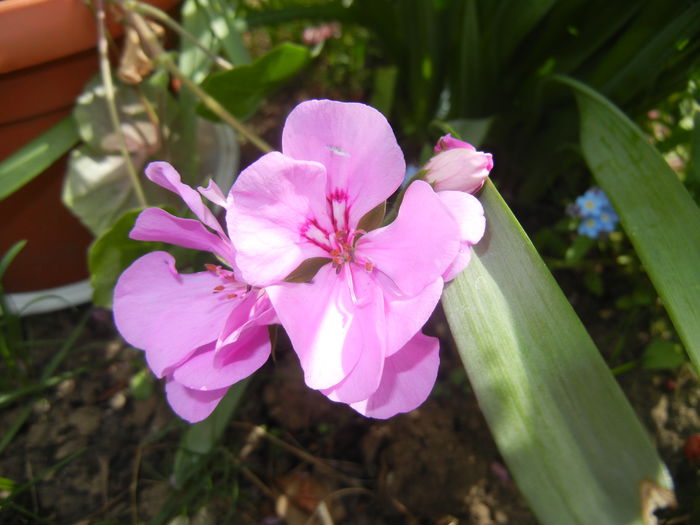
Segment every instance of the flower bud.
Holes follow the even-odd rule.
[[[483,185],[493,166],[491,154],[478,151],[470,144],[454,138],[447,134],[439,139],[434,149],[435,154],[423,168],[426,172],[425,180],[431,184],[436,191],[451,190],[462,191],[473,193],[479,190]]]

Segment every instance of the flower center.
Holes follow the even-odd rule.
[[[251,286],[243,284],[237,281],[232,271],[224,269],[219,265],[205,264],[206,270],[218,277],[221,283],[213,288],[212,293],[216,294],[220,294],[222,299],[228,299],[243,298],[251,290]]]
[[[333,231],[326,231],[315,218],[308,219],[302,228],[301,233],[307,240],[324,249],[329,255],[333,268],[339,273],[345,263],[355,263],[361,265],[368,272],[373,271],[373,263],[360,257],[356,254],[357,240],[367,232],[363,230],[349,228],[349,208],[347,194],[342,190],[335,190],[327,197],[327,209]]]

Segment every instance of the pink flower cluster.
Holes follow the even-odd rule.
[[[306,27],[302,34],[302,39],[305,44],[310,45],[316,45],[322,43],[331,38],[339,38],[341,35],[341,28],[339,23],[327,23],[322,25]]]
[[[438,340],[420,332],[439,300],[446,281],[455,277],[469,262],[471,248],[484,234],[485,221],[481,204],[471,194],[475,170],[482,179],[491,167],[491,157],[452,137],[442,137],[466,158],[462,168],[471,174],[466,188],[453,184],[441,191],[438,155],[426,166],[428,182],[417,180],[407,188],[395,220],[375,229],[368,218],[401,186],[406,163],[389,124],[379,112],[363,104],[312,99],[297,106],[288,117],[283,130],[282,151],[266,154],[243,171],[226,197],[214,183],[197,191],[182,183],[175,169],[163,162],[151,163],[145,172],[150,180],[180,195],[197,219],[177,218],[157,207],[142,211],[130,235],[134,239],[162,241],[214,254],[220,263],[193,274],[179,274],[169,253],[153,252],[138,259],[121,275],[114,293],[114,312],[117,328],[129,343],[145,350],[147,362],[156,375],[165,379],[168,399],[175,412],[190,422],[206,419],[230,386],[260,368],[271,354],[268,325],[280,323],[287,332],[303,369],[305,384],[369,417],[384,418],[415,409],[430,393],[439,368]],[[225,210],[225,230],[201,200],[200,194]],[[305,279],[289,279],[303,268]],[[448,161],[453,180],[456,160]]]

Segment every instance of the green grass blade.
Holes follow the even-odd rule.
[[[608,195],[620,217],[622,224],[667,310],[696,369],[700,370],[700,282],[698,275],[700,264],[700,210],[676,175],[639,129],[619,110],[599,94],[579,82],[563,77],[556,77],[574,89],[581,113],[581,143],[584,156],[598,183]]]
[[[459,277],[447,286],[443,296],[443,305],[467,373],[496,442],[520,489],[543,524],[583,524],[612,525],[641,523],[640,485],[645,479],[669,488],[672,483],[649,437],[618,386],[590,337],[529,240],[490,181],[480,196],[487,216],[487,234],[477,246],[471,263]]]
[[[1,281],[5,273],[10,265],[19,253],[24,247],[28,242],[25,240],[20,240],[11,246],[7,251],[0,259],[0,281]]]
[[[607,79],[601,90],[617,101],[621,103],[630,99],[637,93],[648,90],[648,85],[656,80],[659,76],[663,75],[664,66],[673,58],[681,55],[677,44],[685,39],[690,40],[695,38],[700,30],[700,4],[695,3],[681,12],[673,19],[652,29],[652,33],[647,40],[640,45],[631,45],[630,54],[611,77]]]
[[[79,137],[73,118],[69,116],[4,160],[0,165],[0,200],[5,198],[29,182],[52,164],[78,142]]]

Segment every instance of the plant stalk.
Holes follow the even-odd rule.
[[[127,147],[115,101],[114,87],[111,74],[111,68],[108,56],[108,47],[105,26],[105,15],[104,0],[96,0],[95,2],[98,39],[97,45],[98,49],[100,70],[103,84],[105,89],[105,97],[114,130],[118,138],[120,151],[125,160],[128,174],[135,192],[138,202],[141,207],[147,207],[147,202],[144,191],[133,164],[130,153]]]
[[[157,20],[165,24],[179,35],[189,41],[204,53],[220,68],[224,70],[230,70],[235,66],[226,60],[205,47],[192,35],[188,31],[165,12],[157,7],[135,0],[126,0],[121,4],[125,9]]]
[[[146,51],[152,58],[161,64],[186,87],[198,97],[202,103],[223,121],[232,127],[264,153],[273,151],[272,147],[227,111],[223,106],[185,75],[175,64],[159,43],[156,37],[150,29],[141,15],[127,10],[125,14],[138,34]]]

